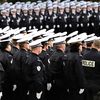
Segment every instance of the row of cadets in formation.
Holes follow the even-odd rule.
[[[88,33],[84,33],[78,34],[78,31],[75,31],[67,35],[67,32],[59,33],[54,34],[54,29],[53,29],[46,31],[46,29],[40,30],[35,29],[31,30],[28,30],[28,34],[26,34],[20,33],[26,29],[27,28],[15,29],[9,29],[9,27],[0,30],[1,35],[0,38],[0,75],[1,73],[0,78],[1,79],[0,84],[1,90],[0,94],[1,96],[1,100],[17,100],[21,99],[26,100],[49,100],[53,99],[60,100],[64,99],[64,100],[68,99],[69,100],[91,100],[89,99],[94,100],[94,96],[97,100],[98,99],[100,88],[100,70],[99,66],[100,62],[99,59],[100,55],[99,50],[100,52],[100,37],[95,36],[95,34],[86,35]],[[86,44],[87,42],[87,48],[86,46],[85,42]]]
[[[62,32],[66,31],[69,33],[70,33],[77,30],[79,31],[79,33],[85,32],[89,34],[94,33],[99,36],[100,30],[99,32],[100,24],[100,15],[99,10],[100,12],[100,6],[99,2],[88,2],[82,1],[78,2],[72,1],[71,2],[67,1],[60,2],[54,1],[56,2],[49,1],[45,1],[47,2],[35,2],[31,3],[16,2],[15,4],[9,3],[6,2],[6,3],[0,5],[1,10],[0,19],[0,27],[3,28],[7,26],[9,26],[14,29],[18,27],[20,28],[25,27],[28,29],[26,30],[36,28],[40,30],[45,28],[48,30],[54,28],[56,33],[58,32]]]

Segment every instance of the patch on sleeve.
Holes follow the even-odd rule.
[[[95,61],[87,60],[82,60],[82,66],[88,67],[92,67],[93,69],[95,66]]]
[[[50,64],[50,59],[48,59],[48,63]]]
[[[41,69],[41,67],[39,66],[37,66],[37,71],[40,71]]]

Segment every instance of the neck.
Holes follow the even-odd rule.
[[[35,50],[34,50],[31,52],[37,55],[40,55],[38,54],[40,53]]]

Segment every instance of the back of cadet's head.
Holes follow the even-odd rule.
[[[93,46],[99,49],[100,49],[100,40],[94,40],[93,42]]]

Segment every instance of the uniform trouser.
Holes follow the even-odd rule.
[[[2,100],[13,100],[14,96],[13,88],[13,84],[9,81],[8,80],[6,81],[2,84],[2,88],[3,92],[2,90],[3,95],[1,99]]]
[[[86,81],[88,82],[84,93],[84,100],[99,100],[94,98],[99,98],[100,96],[100,94],[97,93],[100,91],[100,85],[99,84],[100,82],[95,80],[95,81],[90,80]],[[97,83],[97,84],[96,85],[96,83]]]
[[[69,95],[68,100],[84,100],[83,96],[84,98],[84,95],[83,94],[79,94],[79,90],[81,89],[69,89]]]
[[[28,100],[38,100],[36,96],[36,92],[33,90],[29,90],[29,93]]]
[[[17,84],[17,87],[15,91],[14,92],[14,100],[27,100],[28,97],[27,94],[28,91],[27,86],[26,84],[19,84],[21,83]]]
[[[68,99],[68,95],[67,90],[66,88],[63,88],[53,85],[53,88],[52,86],[50,93],[49,91],[50,95],[49,94],[50,99],[48,100],[67,100]]]

